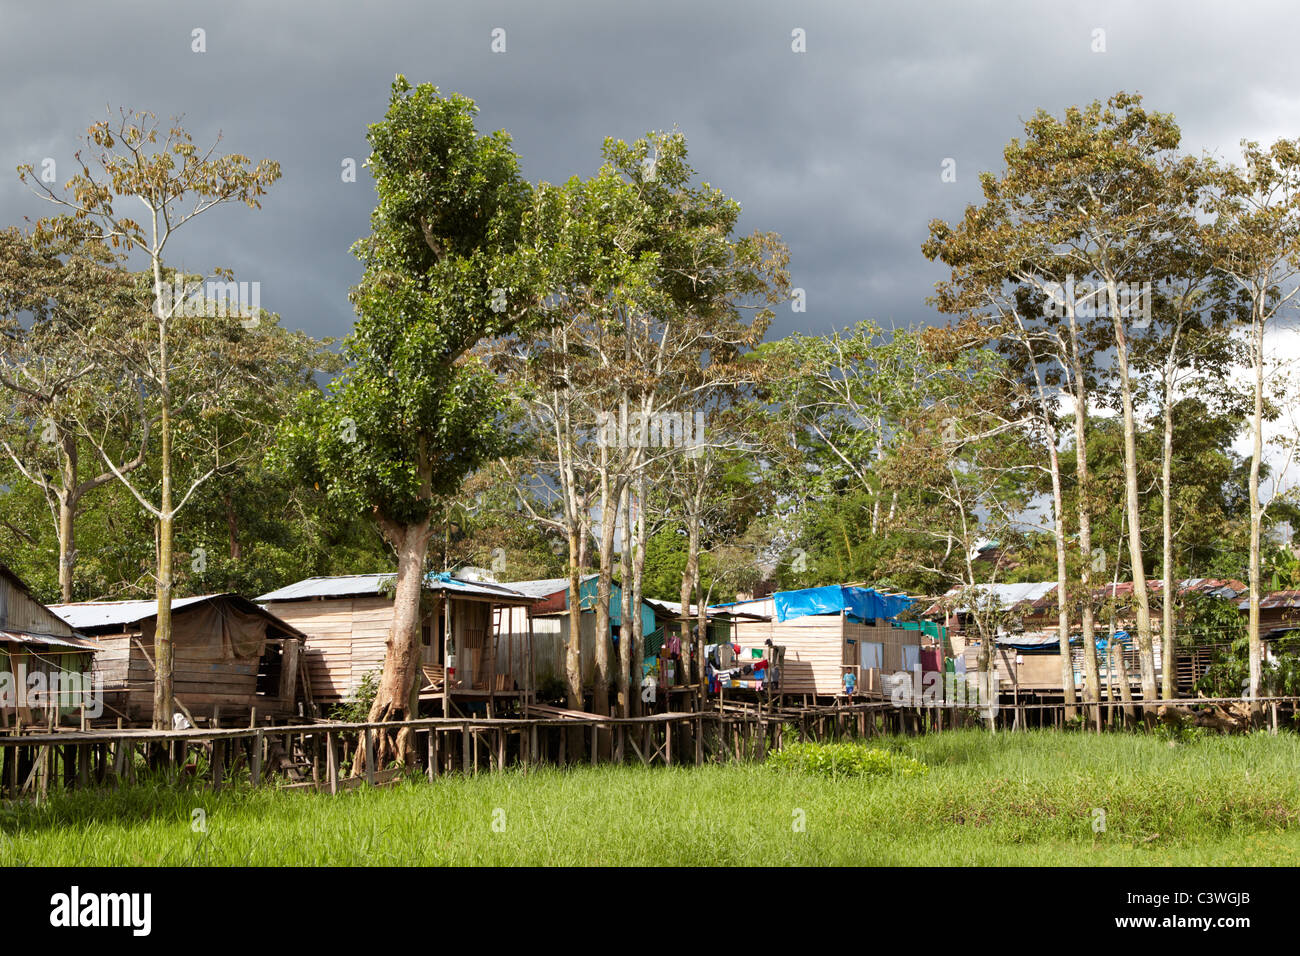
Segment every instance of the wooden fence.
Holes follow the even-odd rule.
[[[360,785],[392,782],[398,771],[375,771],[375,736],[382,730],[407,730],[414,734],[418,768],[431,781],[447,773],[473,774],[515,766],[526,772],[538,766],[607,762],[665,766],[763,759],[769,751],[781,748],[791,729],[802,740],[860,739],[881,735],[932,733],[954,728],[987,726],[989,713],[950,705],[897,707],[889,701],[845,701],[823,706],[759,707],[731,702],[709,711],[617,718],[554,710],[550,716],[515,718],[427,718],[401,722],[353,723],[323,721],[301,724],[177,730],[124,729],[68,730],[0,734],[0,797],[42,799],[53,788],[74,789],[134,782],[144,770],[177,780],[203,773],[215,791],[238,779],[259,787],[274,778],[277,786],[336,792]],[[1162,705],[1241,704],[1241,699],[1199,699],[1075,705],[1085,728],[1098,730],[1126,726]],[[1015,731],[1037,726],[1065,726],[1065,707],[1063,703],[1026,703],[996,707],[991,716],[995,728]],[[1294,723],[1300,697],[1259,698],[1267,724],[1277,733],[1283,714]],[[358,752],[365,752],[363,774],[346,773]]]

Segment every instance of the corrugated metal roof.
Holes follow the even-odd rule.
[[[76,629],[89,631],[132,625],[157,616],[157,604],[154,599],[142,600],[99,602],[84,602],[50,606],[50,610]],[[282,634],[305,640],[306,636],[302,631],[278,617],[271,611],[233,592],[226,592],[172,599],[171,606],[173,613],[199,603],[221,599],[227,601],[242,612],[263,617]]]
[[[644,602],[667,613],[669,616],[680,619],[682,615],[682,602],[647,598]],[[706,606],[706,617],[713,618],[720,618],[724,614],[711,607]],[[689,616],[693,619],[697,618],[699,609],[697,604],[690,604]]]
[[[374,574],[312,577],[259,596],[256,600],[267,602],[298,600],[321,597],[340,597],[362,595],[378,595],[391,588],[395,573]],[[470,595],[499,598],[508,603],[530,603],[535,597],[515,590],[509,586],[484,582],[468,582],[432,574],[425,577],[426,590],[452,592]]]
[[[1054,603],[1053,597],[1056,589],[1056,581],[1013,584],[978,585],[975,590],[982,595],[996,595],[1001,608],[1008,609],[1027,603],[1039,611]],[[1177,581],[1175,586],[1179,593],[1199,592],[1226,599],[1234,599],[1244,592],[1246,585],[1234,579],[1189,578]],[[969,611],[969,600],[959,607],[950,606],[954,599],[961,595],[963,588],[953,588],[924,612],[926,617],[942,613]],[[1133,587],[1131,580],[1094,588],[1094,600],[1100,601],[1109,598],[1123,598],[1132,595]],[[1150,579],[1147,584],[1150,592],[1159,594],[1163,585],[1159,579]]]
[[[508,582],[498,585],[537,599],[551,596],[567,589],[569,585],[569,578],[553,578]],[[595,574],[590,574],[580,578],[583,583],[599,576]]]
[[[970,596],[973,592],[979,602],[996,602],[1000,608],[1009,609],[1025,603],[1033,604],[1053,592],[1056,586],[1056,582],[1027,582],[1014,584],[1006,583],[976,585],[974,588],[954,588],[949,591],[925,612],[927,616],[947,611],[968,612],[971,603]],[[952,606],[952,601],[962,597],[962,606]]]
[[[1300,608],[1300,590],[1280,590],[1260,596],[1260,609],[1281,609]],[[1238,605],[1240,609],[1248,609],[1249,605],[1248,597]]]
[[[50,605],[51,610],[75,629],[90,629],[109,626],[131,624],[157,615],[157,600],[142,600],[99,602],[82,602],[66,604]],[[172,611],[221,595],[203,595],[185,598],[174,598],[171,603]]]
[[[0,632],[0,640],[22,644],[26,646],[37,645],[66,647],[86,651],[95,652],[100,649],[99,645],[88,640],[43,634],[5,630]]]

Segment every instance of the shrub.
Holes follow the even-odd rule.
[[[775,769],[827,776],[918,776],[927,773],[929,768],[918,760],[893,751],[851,743],[793,743],[768,756],[767,764]]]

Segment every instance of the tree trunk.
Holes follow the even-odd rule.
[[[173,659],[171,597],[173,578],[173,530],[174,514],[172,506],[172,446],[166,322],[159,321],[160,356],[161,440],[160,470],[161,474],[160,505],[158,523],[157,574],[156,590],[157,610],[154,657],[155,677],[153,708],[153,728],[170,729],[173,717]]]
[[[613,557],[617,515],[618,490],[614,488],[604,460],[607,450],[602,449],[602,465],[600,479],[601,526],[596,605],[596,629],[592,713],[604,716],[609,715],[611,616],[610,610]]]
[[[617,686],[619,716],[628,717],[632,714],[631,674],[633,665],[634,617],[639,617],[639,603],[634,611],[631,576],[632,556],[630,505],[630,487],[625,483],[620,498],[619,511],[622,517],[622,527],[620,565],[621,599],[621,619],[619,643]]]
[[[222,496],[226,515],[229,555],[232,562],[240,561],[242,554],[242,548],[239,536],[238,521],[237,513],[231,495],[227,493]]]
[[[152,725],[154,729],[171,729],[173,709],[173,656],[171,604],[172,578],[173,519],[169,507],[159,522],[156,595],[157,613],[154,646],[155,675]],[[164,489],[163,499],[165,509],[170,494]]]
[[[633,589],[632,602],[637,611],[634,617],[634,666],[635,684],[639,686],[642,680],[645,657],[645,638],[641,613],[644,597],[644,577],[645,555],[648,533],[645,517],[645,502],[646,480],[643,472],[638,476],[636,493],[635,550],[633,557]],[[633,715],[640,716],[646,711],[639,690],[633,694]]]
[[[1114,282],[1108,282],[1108,290],[1116,344],[1116,363],[1120,378],[1123,419],[1124,463],[1129,553],[1135,604],[1142,693],[1144,701],[1154,700],[1157,695],[1147,582],[1142,550],[1133,399],[1128,363],[1128,345]]]
[[[1166,379],[1163,418],[1162,470],[1161,481],[1162,511],[1162,589],[1163,593],[1161,631],[1162,641],[1162,657],[1161,695],[1166,701],[1175,697],[1174,627],[1175,588],[1172,519],[1172,444],[1173,440],[1172,389],[1167,375]]]
[[[433,531],[432,517],[408,526],[382,522],[386,536],[397,552],[398,561],[392,622],[387,640],[383,669],[376,695],[368,715],[370,722],[408,720],[415,716],[411,711],[412,688],[419,676],[421,605],[424,580],[424,568]],[[376,770],[391,760],[409,764],[415,755],[410,730],[403,728],[395,737],[387,730],[379,731],[375,746]],[[364,751],[359,751],[353,766],[353,777],[364,770]]]
[[[1254,374],[1253,410],[1251,420],[1252,453],[1249,480],[1250,526],[1248,598],[1248,634],[1250,715],[1252,723],[1257,723],[1262,714],[1262,705],[1257,701],[1262,692],[1262,647],[1260,629],[1262,507],[1260,502],[1259,487],[1263,448],[1262,438],[1264,379],[1263,357],[1264,318],[1260,311],[1261,306],[1256,306],[1252,335],[1252,362]]]
[[[579,562],[578,532],[571,527],[569,533],[569,563],[568,614],[569,630],[565,650],[565,666],[567,705],[569,709],[581,710],[583,705],[581,655],[581,568]]]
[[[1055,428],[1050,428],[1049,433],[1049,462],[1053,495],[1054,539],[1057,569],[1058,629],[1061,663],[1061,675],[1065,705],[1065,719],[1073,719],[1076,714],[1075,706],[1076,700],[1072,655],[1070,644],[1070,618],[1064,506]]]
[[[993,657],[994,651],[995,633],[990,634],[989,629],[981,622],[978,610],[973,616],[977,624],[977,632],[980,637],[980,646],[977,656],[977,673],[981,688],[987,688],[989,692],[988,698],[985,702],[984,718],[988,731],[996,731],[994,708],[999,704],[1000,687],[996,677],[996,670]]]
[[[1074,410],[1079,548],[1081,556],[1080,585],[1080,615],[1085,667],[1085,700],[1100,704],[1100,680],[1096,648],[1091,573],[1092,549],[1090,497],[1090,474],[1087,453],[1087,438],[1088,396],[1079,349],[1077,330],[1072,302],[1067,301],[1067,314],[1069,318],[1071,362],[1074,391]]]
[[[57,496],[58,506],[59,582],[62,603],[70,603],[73,599],[73,575],[76,558],[75,541],[76,491],[78,483],[78,456],[76,435],[69,430],[65,430],[61,437],[62,451],[62,485]]]
[[[688,552],[686,565],[683,571],[680,592],[681,607],[680,624],[682,672],[683,682],[688,685],[694,682],[694,670],[692,666],[691,615],[690,611],[691,599],[698,570],[699,528],[693,515],[687,514],[686,519],[688,526]],[[705,671],[704,660],[699,658],[699,678],[702,691]]]
[[[1115,642],[1112,647],[1112,667],[1125,713],[1128,718],[1133,720],[1136,716],[1124,652],[1123,643]]]

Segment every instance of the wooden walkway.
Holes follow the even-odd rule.
[[[881,735],[933,733],[949,729],[987,726],[987,713],[948,705],[897,707],[888,700],[842,700],[824,706],[761,706],[733,701],[703,712],[675,712],[628,718],[606,717],[534,704],[528,716],[508,718],[425,718],[403,722],[353,723],[322,721],[296,724],[178,730],[126,729],[48,729],[0,734],[0,797],[42,799],[52,788],[80,788],[132,782],[145,770],[186,778],[202,772],[216,791],[236,780],[260,787],[273,779],[279,787],[316,789],[331,793],[363,784],[378,785],[395,779],[396,771],[374,771],[375,736],[382,730],[406,730],[414,734],[419,768],[431,781],[447,773],[473,774],[515,766],[526,773],[536,766],[607,762],[666,766],[763,759],[769,751],[782,748],[790,728],[803,740],[856,739]],[[1242,704],[1241,698],[1076,704],[1088,730],[1125,726],[1167,704],[1185,707]],[[993,713],[994,726],[1010,731],[1066,725],[1064,703],[1024,703],[1000,706]],[[1266,724],[1277,733],[1283,710],[1293,722],[1300,697],[1260,697]],[[365,753],[364,774],[350,777],[348,770],[358,753]]]

